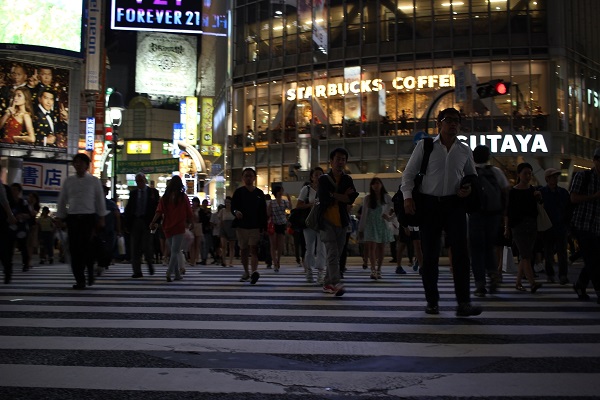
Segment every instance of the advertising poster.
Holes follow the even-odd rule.
[[[174,34],[139,32],[137,42],[136,72],[135,79],[135,91],[139,93],[145,93],[153,95],[188,96],[194,96],[197,80],[197,38],[193,36],[183,36]]]
[[[361,109],[361,97],[356,94],[350,93],[344,97],[344,119],[350,121],[356,122],[360,122],[362,114]],[[344,70],[344,84],[349,86],[353,82],[360,81],[361,77],[361,67],[346,67]]]
[[[69,70],[9,60],[0,60],[0,147],[23,148],[27,149],[38,148],[43,148],[54,151],[67,151],[67,136],[69,117],[68,93],[69,89]]]

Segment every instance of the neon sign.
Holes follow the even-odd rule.
[[[473,150],[478,145],[487,145],[492,153],[534,153],[539,152],[544,153],[548,153],[549,151],[543,134],[518,134],[504,133],[502,134],[486,134],[466,136],[464,135],[458,135],[457,138],[461,143],[469,147]]]
[[[202,33],[202,26],[203,22],[202,13],[202,2],[198,1],[186,1],[185,3],[181,0],[112,0],[111,15],[111,28],[117,30],[128,30],[162,32],[185,33]]]
[[[288,89],[286,93],[288,101],[308,99],[312,97],[319,98],[327,98],[337,96],[343,96],[350,93],[354,94],[376,92],[383,90],[387,86],[383,79],[377,78],[376,79],[356,80],[348,82],[333,83]],[[454,87],[455,83],[454,75],[429,75],[397,77],[391,80],[390,84],[394,89],[399,90],[429,89],[447,87]]]

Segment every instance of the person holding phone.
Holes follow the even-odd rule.
[[[421,269],[427,304],[425,310],[426,314],[439,314],[438,266],[442,231],[446,233],[447,245],[452,254],[452,270],[455,286],[455,294],[458,305],[456,316],[475,316],[481,314],[481,308],[470,304],[470,261],[468,252],[467,235],[466,205],[464,199],[472,193],[469,183],[462,184],[464,176],[477,174],[471,150],[456,139],[460,129],[461,117],[459,111],[453,108],[448,108],[438,112],[437,123],[439,134],[433,141],[433,148],[420,189],[423,201],[416,205],[412,197],[415,176],[419,173],[424,152],[424,141],[419,141],[408,162],[403,175],[401,190],[403,194],[405,214],[414,215],[418,206],[428,211],[422,214],[420,232],[423,261]]]

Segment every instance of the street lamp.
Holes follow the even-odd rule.
[[[109,96],[107,109],[113,129],[112,151],[113,151],[112,169],[111,194],[113,201],[116,199],[116,187],[117,179],[116,181],[117,169],[117,144],[119,139],[118,136],[118,128],[122,122],[122,113],[125,109],[123,97],[120,92],[114,91]]]

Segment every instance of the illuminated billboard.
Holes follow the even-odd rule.
[[[175,0],[112,0],[110,14],[111,26],[112,30],[127,30],[174,33],[188,33],[220,36],[227,37],[228,19],[226,11],[227,2],[223,0],[193,0],[189,1]]]
[[[163,33],[142,32],[137,34],[137,49],[135,83],[135,92],[156,95],[185,96],[193,96],[197,82],[197,38],[193,36],[186,36]]]
[[[192,1],[170,0],[157,1],[149,0],[112,0],[111,13],[111,28],[114,30],[126,30],[159,32],[180,33],[194,33],[198,34],[202,33],[202,1]]]
[[[0,121],[0,147],[30,149],[42,147],[47,150],[66,152],[69,116],[69,70],[41,65],[5,60],[0,60],[0,74],[8,85],[0,87],[0,113],[3,117]]]
[[[82,19],[84,2],[69,0],[18,0],[14,1],[0,1],[0,48],[10,50],[47,52],[76,57],[82,57]]]

